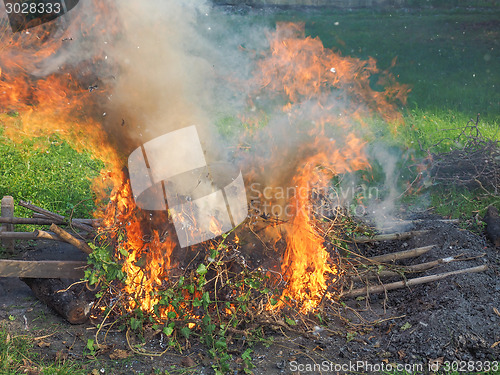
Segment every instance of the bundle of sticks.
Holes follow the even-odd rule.
[[[99,224],[99,220],[93,219],[80,219],[68,218],[45,209],[28,202],[20,201],[19,206],[32,210],[34,213],[32,218],[21,218],[13,216],[14,208],[14,201],[12,197],[4,197],[2,200],[0,223],[2,226],[0,232],[0,238],[4,247],[12,254],[14,250],[14,240],[19,239],[29,240],[42,239],[68,242],[87,254],[91,254],[92,250],[83,239],[92,237]],[[18,232],[14,231],[14,224],[50,225],[50,231],[38,230],[31,232]],[[61,228],[60,226],[68,226],[73,230],[74,234]]]
[[[357,254],[353,254],[355,258],[350,262],[352,266],[347,275],[351,285],[342,292],[342,297],[346,298],[364,296],[368,296],[371,294],[384,293],[388,291],[436,281],[452,276],[460,274],[482,272],[488,269],[488,265],[483,265],[425,276],[413,278],[407,278],[407,276],[433,269],[452,262],[471,260],[484,256],[485,255],[467,257],[463,254],[455,256],[442,258],[431,261],[409,266],[396,265],[395,262],[401,260],[415,258],[428,252],[436,247],[436,244],[367,258]],[[353,241],[357,243],[362,243],[403,239],[407,239],[417,235],[427,234],[427,230],[378,235],[371,237],[358,237]],[[403,280],[387,283],[382,282],[384,279],[399,277]],[[353,287],[356,282],[364,282],[366,286],[355,288]],[[375,285],[370,282],[376,281]]]

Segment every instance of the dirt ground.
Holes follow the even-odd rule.
[[[427,372],[437,364],[469,368],[464,373],[477,373],[481,366],[500,358],[500,326],[500,250],[492,247],[483,236],[461,229],[458,225],[437,221],[436,217],[420,215],[417,219],[424,219],[408,229],[429,229],[428,233],[407,240],[387,241],[360,246],[358,251],[369,256],[429,245],[437,245],[431,251],[419,257],[406,261],[407,265],[420,263],[462,254],[471,260],[449,263],[425,272],[421,276],[487,264],[490,268],[485,272],[452,276],[439,281],[397,290],[360,299],[346,299],[341,315],[350,323],[337,317],[338,305],[325,304],[326,326],[319,326],[305,334],[266,329],[266,334],[274,340],[269,349],[259,343],[252,354],[255,374],[356,373],[374,373],[381,369],[398,370],[405,369],[415,373]],[[195,345],[182,353],[169,351],[160,357],[136,355],[118,349],[128,350],[125,334],[113,330],[99,336],[99,342],[109,346],[93,360],[85,349],[88,339],[94,339],[96,327],[90,323],[72,326],[33,296],[31,290],[19,279],[3,278],[0,282],[0,324],[12,331],[38,338],[33,349],[48,360],[69,358],[83,363],[89,371],[110,374],[150,374],[157,370],[197,374],[211,374],[210,358],[203,347]],[[46,259],[62,259],[66,256],[75,257],[74,249],[52,243],[38,243],[31,251],[39,252]],[[167,342],[160,335],[150,338],[143,347],[152,352],[163,351]],[[239,355],[235,353],[233,365],[236,373],[240,367]],[[241,341],[234,342],[234,352],[241,350]],[[361,324],[360,317],[371,323]],[[120,354],[126,353],[125,358],[120,358]],[[350,308],[358,311],[358,317]]]

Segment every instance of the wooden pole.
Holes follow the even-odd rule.
[[[12,219],[14,214],[14,200],[12,196],[4,196],[1,201],[1,212],[0,217],[7,219]],[[3,238],[2,241],[2,245],[6,250],[8,254],[13,255],[15,247],[15,240],[11,238]],[[14,225],[11,223],[6,223],[1,226],[0,232],[14,232]]]
[[[402,281],[379,285],[369,286],[352,290],[340,295],[342,297],[354,297],[371,294],[380,293],[387,291],[421,284],[440,280],[453,275],[457,275],[467,273],[471,273],[482,272],[488,269],[488,265],[484,265],[475,267],[454,271],[433,275],[410,279],[406,281]]]
[[[0,239],[14,239],[29,240],[44,239],[58,241],[62,241],[67,242],[71,244],[87,254],[91,254],[92,250],[84,241],[78,239],[67,232],[58,227],[54,224],[52,224],[51,228],[55,233],[45,231],[37,230],[30,232],[0,232]],[[54,230],[53,225],[56,229]]]
[[[62,239],[53,233],[39,230],[36,230],[32,232],[0,232],[0,239],[17,239],[26,240],[45,239],[59,241]]]
[[[37,206],[27,202],[21,201],[20,200],[19,205],[21,206],[42,214],[50,218],[56,220],[54,221],[63,222],[67,219],[63,216]],[[91,232],[94,231],[94,228],[88,225],[82,223],[75,220],[71,220],[71,225],[75,227],[83,230],[87,232]]]
[[[50,225],[54,223],[58,225],[70,225],[69,223],[56,220],[45,217],[43,218],[29,218],[7,217],[0,217],[0,223],[17,224],[22,224],[45,225]],[[92,219],[72,219],[76,222],[80,222],[84,224],[96,225],[100,224]]]

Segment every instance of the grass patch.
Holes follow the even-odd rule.
[[[25,140],[19,144],[14,143],[3,135],[0,127],[0,196],[11,195],[17,203],[20,200],[31,201],[35,204],[64,215],[68,215],[72,212],[75,217],[89,217],[95,206],[91,186],[92,180],[99,175],[99,172],[103,166],[102,162],[92,159],[91,155],[77,152],[56,136],[34,138]],[[26,216],[27,212],[21,207],[16,206],[15,216]]]
[[[19,336],[3,327],[0,327],[0,375],[9,375],[22,373],[50,375],[86,375],[89,373],[73,362],[67,362],[57,361],[52,363],[42,362],[32,350],[33,346],[33,340],[24,336]]]

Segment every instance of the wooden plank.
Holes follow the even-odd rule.
[[[0,277],[14,277],[37,278],[62,278],[79,279],[84,277],[84,271],[83,267],[87,266],[87,262],[83,261],[38,261],[12,260],[0,259]]]

